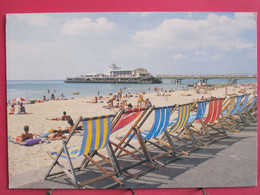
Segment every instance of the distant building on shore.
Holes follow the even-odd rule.
[[[109,70],[104,73],[98,73],[100,74],[95,73],[85,74],[87,75],[82,75],[79,77],[67,77],[66,81],[64,82],[71,83],[80,83],[78,82],[87,83],[159,83],[163,82],[159,79],[154,78],[147,70],[143,68],[131,69],[122,69],[115,64],[112,64],[109,68]]]

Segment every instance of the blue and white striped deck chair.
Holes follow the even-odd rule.
[[[191,133],[189,129],[185,126],[188,124],[190,116],[190,112],[191,112],[190,108],[192,104],[193,103],[188,103],[190,104],[186,104],[180,105],[178,107],[178,117],[170,122],[168,127],[166,131],[167,131],[167,139],[169,139],[171,136],[171,140],[168,140],[173,145],[175,145],[175,152],[179,151],[183,154],[185,155],[189,155],[190,154],[180,149],[189,145],[190,145],[194,147],[193,149],[197,149],[196,143],[195,143]],[[182,130],[186,131],[187,136],[183,137],[185,138],[183,139],[178,136],[182,133]],[[185,144],[176,146],[176,145],[173,140],[180,141]],[[186,139],[187,137],[188,139],[188,140]]]
[[[244,95],[241,95],[237,96],[237,98],[236,103],[232,111],[227,115],[227,113],[225,113],[229,111],[224,111],[223,110],[222,116],[227,116],[224,118],[228,119],[226,118],[230,118],[232,121],[233,122],[228,124],[232,125],[234,128],[234,126],[239,129],[240,129],[242,128],[238,125],[233,116],[238,113],[239,109],[241,105],[242,99]]]
[[[190,116],[186,125],[186,126],[190,131],[191,135],[190,135],[196,145],[197,144],[197,140],[195,135],[194,137],[193,131],[195,133],[198,133],[200,136],[202,133],[202,132],[194,127],[193,124],[196,121],[203,120],[201,119],[205,117],[206,107],[208,101],[206,100],[201,100],[203,101],[198,101],[197,104],[197,110],[196,114],[190,114]]]
[[[189,121],[188,119],[188,124],[193,122],[197,120],[199,120],[205,116],[205,115],[207,100],[201,100],[203,101],[198,101],[197,104],[197,110],[196,114],[190,114]]]
[[[163,133],[168,126],[170,118],[171,112],[171,108],[172,110],[173,106],[169,106],[167,107],[155,107],[154,110],[155,113],[154,118],[154,122],[150,130],[146,130],[142,132],[143,139],[145,140],[157,137]]]
[[[67,147],[68,142],[63,141],[63,146],[61,150],[57,152],[53,152],[52,155],[56,155],[63,158],[67,159],[70,167],[70,171],[68,170],[62,165],[58,161],[58,159],[55,160],[54,166],[57,165],[63,170],[72,181],[73,184],[77,187],[82,187],[89,184],[109,177],[117,183],[117,184],[122,185],[122,182],[117,179],[117,178],[113,176],[118,174],[117,170],[113,172],[109,171],[104,168],[93,159],[94,156],[98,156],[107,162],[113,165],[114,170],[116,170],[116,166],[114,164],[115,160],[113,156],[111,156],[111,148],[108,146],[111,129],[111,122],[115,115],[103,115],[103,116],[84,118],[79,121],[83,121],[84,133],[81,145],[77,146]],[[101,171],[103,172],[103,175],[95,178],[89,179],[85,181],[79,182],[76,176],[75,171],[75,167],[74,169],[71,160],[81,156],[85,157],[81,165],[78,169],[81,169],[84,165],[84,169],[90,162],[94,165]],[[107,151],[110,157],[110,161],[105,157],[97,151],[104,148],[107,147]],[[48,176],[50,172],[46,175]]]
[[[256,106],[257,104],[257,96],[254,96],[249,102],[248,100],[248,104],[240,111],[241,115],[244,119],[245,120],[252,120],[250,121],[254,122],[256,121],[256,117],[254,117],[254,115],[250,112],[253,112],[253,110],[256,114],[256,110],[253,108],[258,106]]]

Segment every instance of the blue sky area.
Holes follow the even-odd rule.
[[[217,74],[256,73],[257,69],[256,54],[256,13],[248,13],[170,12],[113,12],[109,13],[59,13],[37,14],[8,14],[6,25],[7,63],[7,80],[54,79],[64,79],[68,76],[76,76],[91,73],[104,73],[113,62],[122,68],[136,68],[141,67],[145,68],[154,75],[161,74]]]

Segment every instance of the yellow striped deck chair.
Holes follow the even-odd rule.
[[[119,175],[116,169],[116,165],[113,157],[113,153],[111,150],[111,146],[108,145],[109,141],[110,134],[112,127],[112,120],[116,115],[103,115],[105,116],[92,117],[80,119],[83,122],[84,132],[81,145],[77,146],[67,147],[68,139],[66,143],[64,140],[62,149],[60,151],[51,153],[53,155],[57,155],[57,160],[56,158],[53,166],[57,165],[68,175],[75,187],[79,188],[85,186],[89,184],[109,177],[114,180],[116,184],[122,185],[122,182],[117,179],[114,175]],[[103,175],[83,181],[78,181],[76,176],[75,169],[72,164],[72,159],[75,159],[81,156],[85,157],[80,167],[76,168],[80,170],[83,168],[89,167],[90,164],[97,167],[103,174]],[[109,171],[104,168],[97,162],[93,159],[96,155],[103,159],[103,163],[105,161],[113,166],[114,171]],[[70,168],[70,171],[68,170],[62,165],[58,161],[59,156],[68,160]],[[103,148],[107,147],[107,150],[110,160],[103,155],[98,152],[99,149],[103,149]],[[50,174],[51,169],[45,178],[46,179]]]
[[[189,104],[183,104],[178,106],[178,117],[173,120],[171,120],[168,127],[166,131],[166,137],[171,144],[172,147],[174,148],[175,152],[180,153],[185,155],[189,155],[189,152],[194,151],[192,150],[198,149],[198,147],[194,141],[193,135],[190,130],[190,129],[186,127],[189,122],[191,110],[190,110],[192,103],[187,103]],[[189,147],[190,146],[193,148],[188,150],[190,151],[185,152],[183,148]],[[186,135],[185,135],[181,132],[185,131]],[[178,144],[175,143],[179,142],[178,143]]]

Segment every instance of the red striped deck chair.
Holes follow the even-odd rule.
[[[80,117],[70,135],[65,142],[63,140],[63,144],[60,150],[56,152],[53,152],[51,156],[56,154],[56,158],[53,157],[54,161],[52,165],[46,174],[45,179],[51,176],[51,172],[56,165],[70,178],[75,187],[80,188],[103,179],[108,178],[112,179],[114,181],[112,185],[101,187],[106,188],[111,187],[115,185],[123,185],[123,183],[114,176],[118,176],[117,163],[114,159],[112,149],[109,143],[109,139],[112,127],[112,120],[116,115],[105,115],[103,116],[84,118]],[[68,147],[69,141],[77,126],[81,121],[83,122],[84,132],[81,145]],[[93,178],[89,178],[84,181],[79,181],[79,180],[76,174],[76,170],[87,170],[88,172],[92,171],[96,167],[98,171],[102,173],[102,175]],[[75,169],[72,163],[72,160],[77,158],[83,156],[84,158],[80,166]],[[66,159],[69,165],[69,169],[68,169],[58,161],[60,157]],[[100,162],[105,162],[111,165],[112,171],[106,169],[102,166]],[[106,147],[109,157],[109,159],[98,151]],[[99,162],[93,157],[98,157],[103,160]]]
[[[233,125],[235,124],[227,120],[227,117],[231,115],[231,112],[235,109],[237,96],[232,96],[228,98],[223,102],[222,107],[221,115],[219,117],[218,121],[214,122],[212,122],[216,125],[220,127],[223,127],[228,130],[235,132],[239,132],[239,130]],[[221,125],[219,122],[220,120],[222,123]]]
[[[219,120],[220,115],[222,111],[222,103],[224,99],[225,98],[216,98],[209,100],[209,105],[208,114],[206,118],[200,120],[202,127],[205,132],[206,135],[202,138],[206,138],[210,139],[210,141],[206,143],[203,144],[206,145],[207,145],[214,141],[216,141],[223,138],[228,137],[228,136],[223,125],[221,120]],[[216,126],[214,122],[216,122],[217,120],[220,125],[221,125],[221,129],[214,127]],[[212,130],[214,130],[214,132],[209,131],[209,127]],[[201,143],[203,143],[202,141]],[[220,135],[222,136],[219,136]]]

